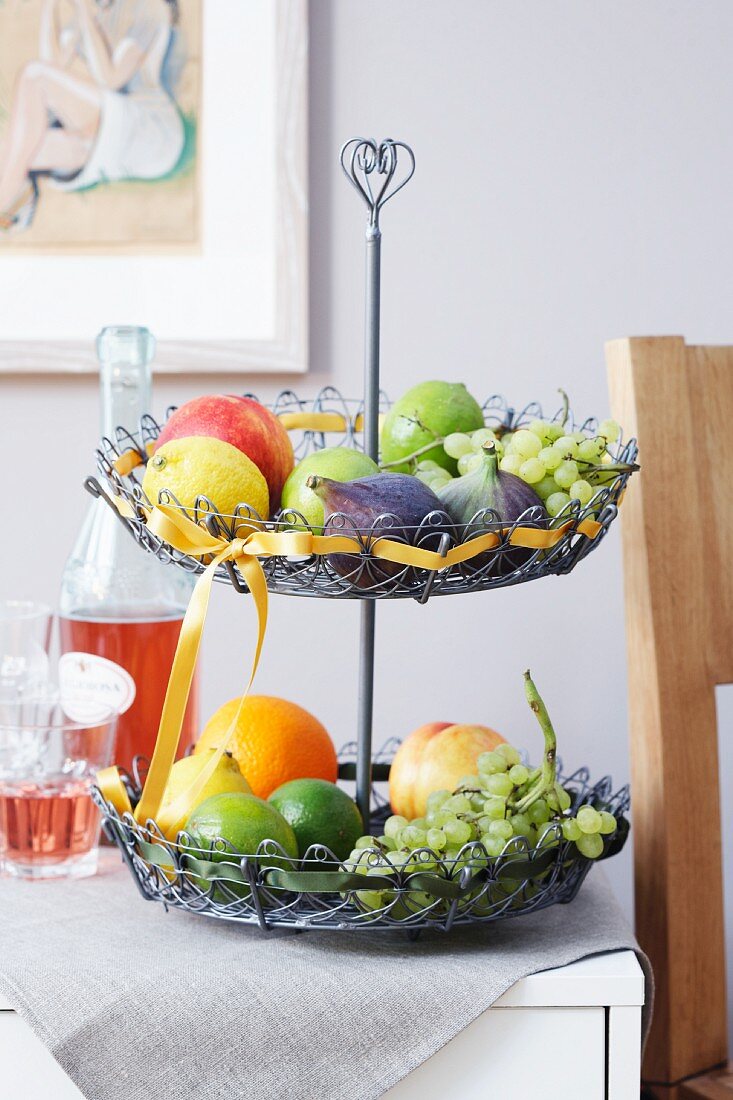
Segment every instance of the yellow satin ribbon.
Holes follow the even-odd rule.
[[[162,504],[143,509],[150,532],[181,553],[209,561],[196,583],[183,623],[171,671],[154,752],[142,794],[134,816],[140,824],[153,819],[166,837],[173,840],[184,824],[190,808],[212,774],[235,732],[261,656],[267,621],[268,589],[259,557],[363,554],[363,544],[356,535],[340,534],[319,535],[296,530],[275,532],[256,530],[230,541],[216,536],[194,522],[177,507]],[[177,749],[216,570],[222,562],[234,562],[239,569],[254,599],[258,620],[258,636],[248,682],[235,715],[223,739],[193,784],[161,812],[163,797]],[[501,534],[489,532],[449,549],[445,555],[383,537],[375,538],[369,547],[371,557],[432,572],[460,564],[498,546],[509,531],[509,544],[532,549],[549,549],[558,544],[570,529],[594,539],[602,528],[598,522],[586,518],[579,523],[570,521],[555,529],[505,528]],[[121,813],[131,813],[129,798],[116,767],[101,771],[96,779],[104,797]],[[115,502],[122,515],[135,516],[132,506],[120,497]]]

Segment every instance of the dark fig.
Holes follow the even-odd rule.
[[[368,476],[348,482],[339,482],[312,474],[305,483],[322,500],[327,533],[336,533],[339,527],[327,521],[337,513],[345,515],[356,530],[371,541],[380,536],[414,544],[419,526],[430,512],[440,512],[446,522],[429,529],[427,536],[420,535],[419,546],[437,551],[441,535],[448,527],[448,517],[435,493],[414,476],[388,473]],[[349,578],[357,587],[368,589],[405,570],[403,565],[373,558],[362,568],[359,555],[331,554],[328,560],[338,574]]]
[[[471,534],[471,522],[478,513],[488,509],[495,512],[503,526],[510,527],[530,509],[536,509],[522,525],[547,528],[547,514],[541,500],[533,488],[517,476],[501,470],[494,442],[489,440],[483,447],[482,461],[475,469],[440,486],[436,491],[442,506],[454,522],[464,528],[464,538]],[[535,551],[522,547],[514,547],[503,551],[496,559],[502,573],[517,569],[529,559]],[[477,569],[484,566],[496,552],[488,552],[472,560]],[[475,529],[482,529],[484,524],[479,520]]]

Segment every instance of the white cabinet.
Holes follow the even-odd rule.
[[[641,1007],[643,1000],[643,975],[632,951],[599,956],[523,979],[449,1043],[385,1094],[385,1100],[487,1100],[491,1097],[561,1097],[565,1100],[639,1100]],[[83,1097],[9,1003],[0,1000],[0,1099],[7,1100],[79,1100]],[[343,1100],[323,1096],[320,1100]]]

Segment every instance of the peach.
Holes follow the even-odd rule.
[[[446,789],[452,791],[464,776],[476,774],[478,757],[484,752],[490,751],[505,740],[500,734],[488,727],[477,725],[465,725],[436,722],[419,727],[408,736],[397,751],[390,772],[389,793],[393,812],[409,819],[425,816],[428,795],[435,790]]]
[[[283,485],[294,465],[293,449],[287,433],[278,419],[270,410],[251,398],[228,395],[207,395],[190,400],[171,414],[156,442],[156,448],[171,440],[194,436],[213,437],[233,445],[246,455],[259,469],[267,482],[270,499],[270,515],[279,507]]]

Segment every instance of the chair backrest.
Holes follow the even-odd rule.
[[[682,337],[616,339],[606,345],[612,410],[627,435],[638,437],[641,472],[631,483],[621,508],[627,633],[637,937],[655,967],[657,987],[654,1021],[643,1064],[646,1081],[674,1082],[710,1069],[727,1058],[725,953],[715,685],[733,682],[733,347],[688,346]]]

